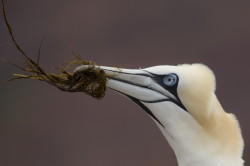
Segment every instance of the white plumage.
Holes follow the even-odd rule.
[[[242,153],[244,144],[238,122],[233,114],[226,113],[221,106],[215,94],[215,78],[213,73],[207,66],[200,64],[194,64],[190,65],[168,66],[158,66],[137,70],[106,67],[100,66],[109,77],[107,84],[108,87],[128,97],[142,107],[150,116],[155,122],[162,132],[174,151],[180,166],[242,166],[244,162],[242,159]],[[74,71],[80,72],[86,68],[86,66],[80,66]]]

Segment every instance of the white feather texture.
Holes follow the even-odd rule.
[[[103,69],[107,75],[112,75],[107,82],[108,87],[135,99],[147,109],[150,116],[155,122],[162,132],[175,152],[179,166],[242,166],[244,162],[242,159],[243,148],[244,144],[238,122],[234,115],[225,112],[219,102],[215,94],[216,85],[215,81],[215,77],[212,71],[206,65],[200,64],[184,65],[172,66],[165,65],[152,67],[143,69],[120,69],[100,66],[99,68]],[[178,77],[178,84],[175,89],[178,96],[163,86],[161,80],[162,76],[175,73]],[[86,67],[83,66],[76,69],[76,71],[80,71]],[[180,102],[184,106],[186,110],[180,106]]]
[[[242,159],[243,146],[244,146],[240,128],[238,122],[233,114],[226,113],[221,106],[214,92],[216,86],[214,73],[209,68],[201,64],[195,64],[191,65],[167,66],[159,66],[145,69],[148,71],[160,74],[175,73],[179,76],[178,92],[178,96],[189,113],[185,112],[174,104],[169,102],[150,104],[144,103],[155,115],[157,117],[161,118],[160,122],[165,123],[166,128],[162,128],[162,126],[158,125],[175,152],[180,166],[242,166],[244,162]]]

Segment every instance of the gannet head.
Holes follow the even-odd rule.
[[[242,155],[243,147],[243,141],[238,123],[234,115],[226,113],[221,106],[215,94],[215,77],[212,71],[204,65],[200,64],[194,64],[190,65],[186,64],[175,66],[158,66],[141,69],[124,69],[100,66],[108,76],[107,86],[112,89],[126,96],[135,102],[145,110],[155,122],[166,138],[176,154],[179,165],[184,166],[194,166],[198,165],[209,166],[239,166],[243,165]],[[80,72],[86,68],[86,66],[80,66],[74,72]]]

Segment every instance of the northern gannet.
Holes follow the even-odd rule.
[[[243,148],[244,144],[237,118],[232,114],[224,111],[215,94],[216,85],[215,81],[215,77],[212,71],[206,66],[202,64],[186,64],[175,66],[157,66],[141,69],[124,69],[100,66],[99,68],[105,71],[108,76],[107,87],[114,90],[127,97],[139,105],[142,109],[146,111],[160,129],[172,148],[177,158],[179,166],[241,166],[245,163],[242,159]],[[86,68],[86,66],[81,66],[76,68],[75,72],[80,72]]]

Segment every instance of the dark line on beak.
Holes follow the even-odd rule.
[[[154,119],[164,128],[166,128],[164,126],[155,116],[145,105],[140,102],[141,101],[133,97],[127,95],[125,95],[137,104],[147,113]]]
[[[166,98],[168,99],[157,100],[149,101],[144,101],[142,102],[150,103],[154,103],[168,101],[172,102],[183,109],[184,110],[188,112],[187,110],[181,102],[178,102],[170,98]],[[137,86],[143,88],[149,89],[150,90],[155,91],[155,90],[147,86],[139,85],[141,84],[132,83],[128,81],[121,79],[113,77],[108,78],[114,80],[118,81],[132,85]],[[177,97],[179,96],[174,94],[172,95],[176,96],[176,98],[180,101],[179,97]],[[165,95],[160,92],[156,91],[157,92],[163,95]],[[147,75],[143,75],[141,76],[145,76]],[[120,93],[122,92],[116,91]],[[123,94],[127,96],[129,95]]]
[[[117,71],[106,69],[102,69],[102,70],[106,71],[104,70],[108,71],[120,74],[125,74],[134,75],[138,75],[142,76],[149,77],[153,76],[154,74],[151,73],[143,70],[140,70],[146,72],[144,73],[129,73],[121,71]]]
[[[140,102],[140,100],[128,95],[114,89],[110,88],[111,89],[119,93],[124,95],[125,96],[126,96],[137,104],[148,114],[154,119],[164,128],[166,128],[164,126],[155,116],[144,104]]]

